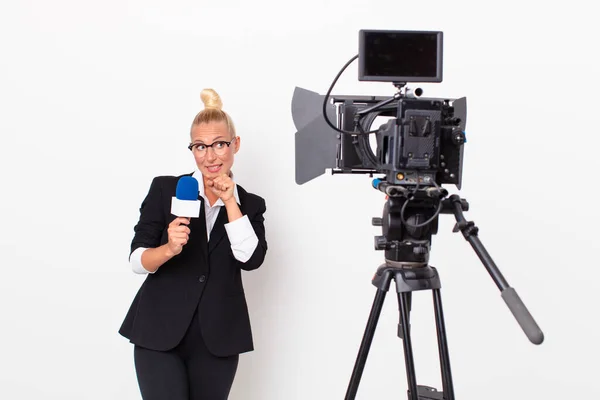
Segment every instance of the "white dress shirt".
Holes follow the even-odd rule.
[[[258,239],[247,215],[243,215],[242,217],[225,225],[226,232],[230,241],[233,254],[236,259],[242,262],[246,262],[252,255],[258,244]],[[192,175],[199,183],[199,194],[204,200],[204,204],[207,234],[207,238],[209,238],[221,208],[225,205],[219,197],[214,205],[210,206],[208,199],[205,194],[202,176],[200,171],[197,168]],[[130,257],[130,262],[133,272],[140,274],[154,273],[144,269],[141,261],[142,253],[148,248],[140,247],[133,252]],[[234,196],[238,204],[240,204],[237,185],[234,188]]]

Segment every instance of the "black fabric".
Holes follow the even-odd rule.
[[[157,351],[135,346],[134,351],[134,357],[139,387],[144,400],[226,400],[230,392],[239,361],[239,354],[226,357],[216,357],[209,352],[202,340],[199,321],[196,313],[189,329],[183,340],[176,348],[168,351]]]

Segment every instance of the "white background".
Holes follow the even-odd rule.
[[[376,289],[369,283],[384,254],[373,249],[373,236],[381,232],[370,224],[372,217],[381,215],[384,199],[365,176],[324,175],[300,187],[294,181],[294,133],[290,103],[295,86],[324,93],[341,67],[357,52],[358,29],[443,30],[444,34],[444,83],[420,85],[427,96],[468,97],[467,135],[462,195],[472,206],[466,216],[480,227],[480,238],[511,285],[515,288],[544,331],[547,340],[539,347],[529,342],[506,307],[496,286],[462,235],[452,232],[453,216],[444,215],[432,244],[431,262],[440,272],[456,399],[553,399],[600,398],[599,369],[597,223],[598,83],[598,36],[592,2],[356,1],[307,0],[302,2],[251,1],[121,1],[3,1],[0,7],[0,172],[1,176],[0,285],[0,399],[140,399],[132,359],[132,345],[116,332],[143,277],[132,274],[126,259],[139,206],[154,175],[188,173],[194,165],[187,146],[189,125],[201,106],[199,94],[203,87],[216,88],[237,125],[242,144],[233,169],[240,184],[267,199],[266,225],[270,252],[262,269],[244,275],[257,351],[243,355],[230,399],[250,400],[343,399]],[[388,294],[356,399],[405,398],[406,382],[401,340],[396,336],[398,313],[395,296]],[[441,388],[430,293],[421,291],[414,296],[413,331],[418,383]],[[392,95],[392,85],[357,82],[355,62],[340,80],[333,93]]]

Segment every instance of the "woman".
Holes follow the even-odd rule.
[[[254,350],[248,311],[241,276],[241,270],[254,270],[262,265],[267,249],[263,215],[266,210],[265,199],[246,191],[234,182],[231,172],[235,153],[239,152],[240,142],[230,116],[222,110],[222,102],[215,90],[205,89],[200,96],[206,107],[192,120],[190,148],[198,168],[191,175],[199,181],[199,197],[202,207],[198,218],[182,218],[171,215],[171,200],[175,194],[179,177],[160,176],[153,179],[148,193],[141,205],[139,221],[134,228],[130,259],[133,271],[148,274],[134,299],[119,332],[134,344],[134,360],[140,390],[144,400],[227,400],[237,369],[239,354]]]

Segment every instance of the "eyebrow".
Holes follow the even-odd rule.
[[[218,141],[225,141],[223,136],[218,136],[214,138],[213,143],[217,142]],[[207,144],[203,141],[196,141],[192,143],[195,144]]]

